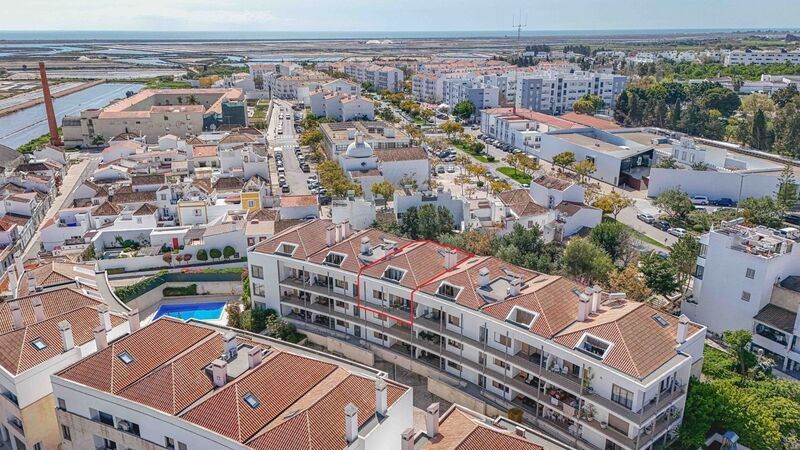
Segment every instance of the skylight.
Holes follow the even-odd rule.
[[[134,362],[134,358],[128,352],[124,351],[117,355],[120,360],[125,364],[128,365]]]
[[[461,290],[461,288],[457,287],[451,285],[446,283],[442,283],[439,287],[438,292],[437,290],[438,295],[448,299],[453,300],[457,297]]]
[[[292,244],[288,243],[281,243],[276,251],[276,253],[282,254],[290,256],[294,253],[297,248],[297,245]]]
[[[665,328],[669,326],[669,323],[659,315],[655,313],[652,317],[661,327]]]
[[[243,396],[243,400],[253,409],[257,408],[260,404],[259,400],[251,393],[248,393]]]
[[[39,338],[38,338],[31,342],[31,344],[38,350],[43,350],[47,348],[47,344],[43,339]]]

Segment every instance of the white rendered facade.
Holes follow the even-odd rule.
[[[617,98],[625,89],[627,85],[627,77],[623,76],[588,72],[576,72],[572,73],[556,72],[537,72],[517,79],[516,104],[520,107],[551,114],[560,114],[572,111],[573,104],[584,95],[598,95],[604,102],[604,107],[613,109]]]
[[[789,51],[783,50],[746,50],[733,50],[723,55],[723,64],[727,66],[732,65],[752,65],[779,64],[783,63],[800,64],[800,50],[793,50]]]

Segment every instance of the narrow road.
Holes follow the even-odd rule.
[[[294,152],[294,148],[298,145],[298,137],[295,133],[294,115],[295,111],[291,107],[292,105],[287,101],[275,99],[267,132],[267,139],[273,149],[276,147],[282,147],[283,151],[283,160],[286,179],[289,185],[290,193],[285,195],[296,195],[309,194],[307,180],[310,174],[302,172],[297,156]],[[277,128],[278,124],[282,124],[282,134],[277,134]],[[282,115],[283,119],[278,118]]]

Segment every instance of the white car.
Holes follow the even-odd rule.
[[[709,200],[707,196],[693,196],[691,199],[692,203],[696,205],[709,205]]]
[[[687,232],[688,231],[682,228],[674,227],[667,230],[668,233],[674,236],[681,238],[685,236],[686,236]]]
[[[448,173],[454,173],[456,170],[454,166],[453,165],[449,165],[446,170],[447,170]]]
[[[637,216],[638,219],[646,223],[650,224],[654,222],[656,220],[654,216],[650,214],[644,213],[639,213]]]

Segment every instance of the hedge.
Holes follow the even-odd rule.
[[[165,270],[161,271],[154,275],[132,285],[116,288],[115,293],[120,300],[126,303],[150,291],[167,282],[203,282],[236,281],[240,280],[243,269],[237,268],[226,268],[224,269],[205,269],[191,272],[171,273]],[[174,294],[177,295],[195,295],[193,294]]]
[[[162,292],[164,297],[175,296],[184,296],[197,295],[197,284],[193,284],[183,287],[165,287]]]

